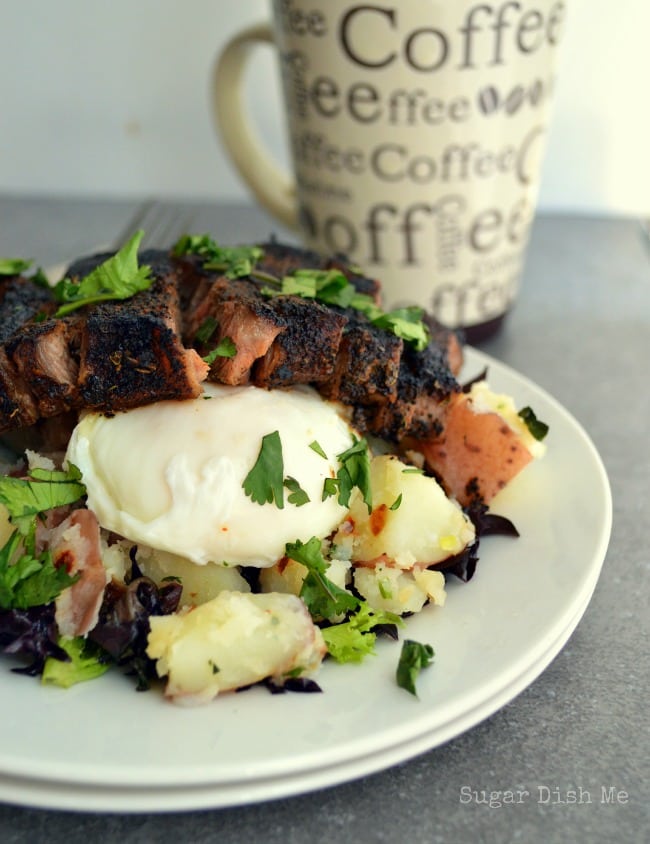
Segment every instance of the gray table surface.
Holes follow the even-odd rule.
[[[555,396],[584,426],[601,454],[610,478],[614,503],[613,533],[603,571],[590,606],[565,648],[531,686],[489,719],[443,746],[389,770],[322,791],[245,807],[171,815],[78,814],[0,805],[0,842],[13,842],[165,842],[171,840],[187,842],[342,842],[644,842],[650,840],[648,693],[648,518],[650,451],[648,443],[650,339],[650,251],[636,220],[541,215],[535,224],[521,295],[501,334],[482,345],[483,350],[516,368]],[[30,256],[45,266],[88,251],[115,235],[138,203],[56,199],[0,197],[0,255]],[[188,204],[191,230],[211,230],[225,243],[264,237],[278,228],[253,207]],[[523,803],[496,808],[460,801],[462,786],[477,790],[527,789],[532,796]],[[539,787],[589,791],[593,802],[572,805],[538,801]],[[601,802],[602,787],[627,791],[627,802]]]

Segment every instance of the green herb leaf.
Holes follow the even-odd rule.
[[[54,508],[76,502],[87,492],[80,480],[80,471],[72,465],[68,471],[31,470],[28,480],[0,475],[0,501],[7,509],[10,519],[16,528],[0,551],[0,607],[21,609],[50,603],[67,587],[79,578],[69,576],[64,567],[58,568],[54,566],[49,550],[36,555],[35,550],[36,518],[41,514]]]
[[[195,334],[195,339],[200,342],[207,343],[213,335],[218,326],[216,319],[209,315],[203,322]]]
[[[258,504],[275,503],[280,510],[284,508],[284,489],[283,485],[284,471],[282,448],[279,432],[277,430],[264,436],[256,462],[246,477],[242,485],[246,495]]]
[[[35,558],[29,551],[20,552],[24,542],[19,530],[15,530],[0,551],[0,609],[25,609],[50,603],[67,587],[75,583],[79,576],[70,576],[64,567],[58,568],[54,565],[49,551],[45,551]]]
[[[0,276],[10,276],[19,275],[28,269],[34,261],[30,260],[27,260],[19,258],[0,258]]]
[[[367,442],[365,438],[359,439],[354,438],[353,444],[350,448],[338,455],[337,459],[341,465],[337,473],[338,501],[342,506],[349,506],[350,494],[355,487],[359,489],[370,513],[372,507],[372,498],[370,480],[370,456]]]
[[[297,539],[295,543],[287,543],[285,550],[286,556],[304,565],[308,570],[301,589],[300,596],[314,618],[326,619],[357,608],[360,603],[359,599],[346,590],[339,587],[327,578],[326,573],[328,565],[322,554],[321,547],[321,539],[312,536],[306,544]]]
[[[324,459],[327,459],[327,456],[325,452],[318,442],[318,441],[314,440],[309,444],[309,448],[310,448],[316,453]]]
[[[206,269],[222,272],[227,278],[233,279],[250,275],[254,266],[263,256],[263,251],[260,247],[252,246],[221,247],[210,235],[183,235],[172,248],[172,254],[178,257],[189,254],[193,254],[202,258]]]
[[[527,406],[518,412],[518,416],[523,420],[532,436],[538,441],[542,441],[547,435],[550,427],[545,423],[539,420],[531,408]]]
[[[393,503],[389,508],[390,511],[394,511],[398,510],[402,502],[402,497],[403,497],[402,493],[399,493],[399,494]]]
[[[151,269],[148,265],[138,266],[138,249],[144,232],[140,230],[113,256],[94,269],[90,274],[78,282],[67,278],[62,279],[53,289],[55,299],[61,304],[54,317],[61,317],[81,307],[105,301],[123,300],[131,297],[138,292],[148,289],[152,285]]]
[[[204,362],[210,365],[215,361],[217,357],[222,357],[231,358],[235,356],[237,352],[236,345],[230,337],[224,337],[215,348],[207,355],[203,358]]]
[[[55,685],[66,689],[78,683],[92,680],[104,674],[111,667],[111,661],[105,652],[91,642],[80,637],[70,639],[60,638],[58,644],[69,657],[69,661],[58,660],[52,657],[48,657],[45,664],[41,680],[44,685]]]
[[[422,308],[411,306],[413,307],[400,308],[373,318],[372,322],[376,326],[390,331],[397,336],[412,344],[417,351],[422,351],[427,347],[429,340],[428,329],[422,320],[423,312]]]
[[[76,467],[70,467],[69,472],[64,472],[35,469],[30,472],[30,479],[22,479],[5,476],[0,476],[0,502],[5,505],[12,520],[28,516],[34,516],[54,508],[75,502],[85,495],[86,489],[79,479],[81,475]]]
[[[404,640],[396,673],[397,685],[417,697],[416,681],[420,671],[433,663],[434,651],[431,645],[423,644],[413,640]]]
[[[376,625],[385,624],[403,625],[400,617],[394,613],[373,610],[366,602],[362,602],[357,612],[350,616],[347,621],[322,629],[322,634],[328,648],[329,654],[337,661],[341,663],[350,662],[361,662],[365,656],[373,654],[376,640],[376,634],[371,632]]]
[[[287,501],[296,506],[302,506],[310,501],[308,494],[301,488],[297,480],[291,476],[287,476],[283,482],[285,488],[290,491]]]

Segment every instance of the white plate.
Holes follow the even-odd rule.
[[[611,530],[611,494],[602,462],[584,430],[554,399],[517,373],[477,351],[468,348],[465,375],[471,377],[488,364],[492,389],[513,395],[518,406],[530,405],[550,427],[547,457],[527,469],[493,502],[492,510],[512,518],[522,534],[519,539],[492,537],[483,539],[477,573],[469,584],[450,582],[446,608],[431,608],[408,620],[404,635],[435,646],[435,663],[419,675],[418,700],[396,686],[394,676],[400,645],[385,640],[379,643],[377,656],[359,666],[325,663],[318,679],[324,693],[272,695],[260,688],[223,696],[205,707],[186,709],[169,704],[155,693],[136,694],[130,681],[115,671],[97,681],[63,691],[11,673],[5,660],[0,665],[0,688],[4,704],[0,730],[0,799],[26,805],[94,811],[164,811],[225,806],[295,794],[349,780],[406,760],[460,734],[496,711],[533,681],[561,649],[583,615],[597,581]]]

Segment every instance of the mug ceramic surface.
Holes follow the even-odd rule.
[[[275,0],[272,23],[249,28],[228,43],[214,70],[213,97],[219,132],[237,168],[262,205],[285,224],[300,229],[305,245],[324,253],[341,253],[382,281],[386,305],[420,304],[452,328],[496,324],[510,307],[516,295],[534,213],[553,91],[555,60],[564,25],[566,4],[560,0],[506,0],[489,4],[467,0],[390,0],[380,3],[356,3],[351,0]],[[243,73],[250,53],[261,42],[271,42],[278,50],[294,172],[286,175],[273,165],[251,127],[242,94]]]

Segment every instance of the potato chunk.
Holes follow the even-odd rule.
[[[290,673],[302,676],[314,673],[320,665],[326,650],[322,636],[301,600],[293,595],[276,593],[256,594],[225,591],[207,603],[174,615],[151,617],[147,651],[148,656],[156,661],[157,675],[168,678],[165,694],[175,702],[189,705],[205,703],[225,691],[248,685],[269,677],[280,681]]]
[[[250,592],[250,586],[240,573],[238,568],[234,566],[229,567],[211,563],[199,565],[184,557],[169,552],[145,548],[141,546],[138,551],[137,561],[143,573],[159,584],[166,578],[175,577],[179,579],[182,585],[181,606],[196,606],[210,601],[223,591]]]
[[[400,615],[407,612],[415,613],[420,611],[427,601],[442,606],[446,599],[444,575],[438,571],[415,569],[408,571],[390,567],[383,563],[372,566],[357,566],[354,571],[354,585],[373,610],[393,612]]]
[[[380,455],[372,459],[370,470],[372,497],[372,508],[370,514],[360,495],[354,494],[347,520],[352,526],[352,561],[372,561],[381,558],[402,569],[411,569],[416,563],[425,566],[437,563],[462,550],[475,539],[474,527],[456,503],[448,499],[442,489],[433,478],[425,476],[392,455]]]

